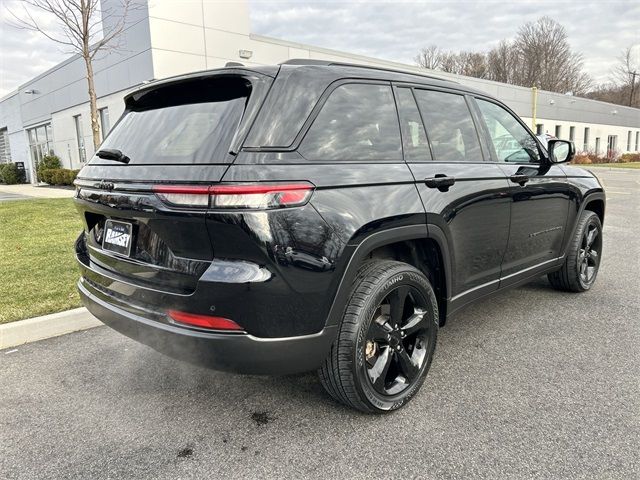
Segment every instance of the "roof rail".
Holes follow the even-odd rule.
[[[425,74],[407,70],[396,69],[385,67],[379,67],[371,65],[359,64],[344,62],[339,62],[323,60],[309,59],[290,59],[280,63],[280,65],[308,65],[333,66],[350,67],[374,70],[412,75],[427,78],[454,83],[458,83],[456,81],[441,77]]]
[[[293,59],[289,59],[280,63],[279,65],[317,65],[328,66],[333,64],[333,62],[324,60],[312,59],[295,58]]]

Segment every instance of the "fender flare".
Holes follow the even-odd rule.
[[[409,240],[430,239],[437,243],[441,253],[444,271],[447,297],[444,301],[448,302],[451,290],[451,264],[447,239],[443,231],[436,225],[424,223],[419,225],[412,225],[396,227],[372,233],[357,244],[348,243],[346,248],[355,248],[350,256],[346,267],[339,282],[334,298],[327,317],[326,327],[340,324],[349,295],[351,285],[363,261],[371,251],[382,246]]]
[[[603,224],[604,222],[604,215],[606,211],[606,193],[602,190],[596,190],[587,193],[582,199],[578,211],[576,215],[576,220],[573,225],[571,229],[571,233],[569,237],[564,241],[563,249],[561,258],[565,258],[567,250],[572,238],[574,237],[579,219],[585,210],[588,203],[594,200],[602,200],[604,206],[603,213]]]

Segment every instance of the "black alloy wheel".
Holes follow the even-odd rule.
[[[577,259],[580,278],[581,282],[586,285],[590,285],[595,278],[599,265],[602,240],[599,226],[594,222],[590,222],[584,230],[582,237],[581,245]]]
[[[439,324],[439,313],[437,300],[430,282],[423,272],[408,264],[391,260],[371,260],[362,266],[353,283],[350,297],[336,338],[329,354],[319,372],[321,382],[329,394],[342,403],[367,413],[382,413],[398,409],[407,403],[418,391],[425,379],[434,354]]]
[[[390,292],[376,310],[366,336],[365,349],[366,366],[368,377],[375,391],[382,395],[396,395],[410,386],[418,377],[426,361],[429,339],[429,321],[426,308],[426,302],[422,295],[416,288],[405,285],[401,285]]]
[[[548,278],[552,286],[559,290],[575,292],[583,292],[589,290],[594,284],[601,264],[603,241],[602,223],[598,215],[594,211],[585,210],[581,215],[576,227],[575,233],[568,246],[564,263],[559,270],[549,274]]]

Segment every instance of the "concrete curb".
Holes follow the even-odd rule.
[[[602,171],[619,171],[624,173],[636,171],[640,171],[640,169],[633,168],[617,167],[593,167],[592,166],[593,170],[591,170],[591,166],[587,164],[588,165],[573,165],[584,168],[593,172]]]
[[[66,311],[0,325],[0,350],[21,345],[32,342],[62,335],[99,326],[103,324],[89,313],[86,308],[82,307]]]

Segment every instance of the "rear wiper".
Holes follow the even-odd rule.
[[[128,164],[130,160],[130,158],[122,153],[120,150],[114,149],[101,149],[95,154],[100,158],[110,160],[112,160],[123,163]]]

